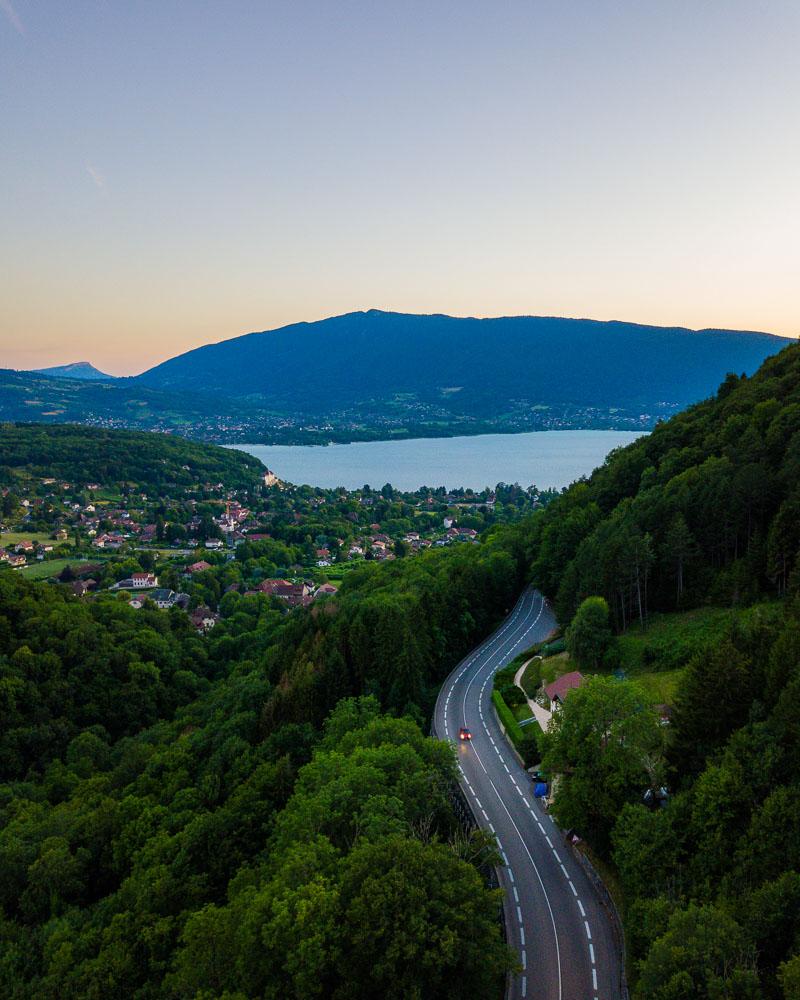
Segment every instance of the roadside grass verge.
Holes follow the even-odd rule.
[[[521,666],[539,652],[541,644],[537,643],[516,656],[507,667],[502,669],[511,673],[512,677]]]
[[[506,704],[499,691],[495,690],[492,693],[492,699],[499,718],[509,738],[518,750],[523,738],[523,731],[509,706]]]
[[[541,683],[541,660],[533,659],[528,665],[520,679],[520,682],[527,697],[533,699],[537,690]]]
[[[529,767],[540,760],[539,745],[539,737],[541,730],[537,722],[532,722],[524,727],[520,726],[520,718],[531,718],[532,714],[526,705],[512,708],[505,702],[499,690],[495,689],[492,693],[492,700],[498,717],[505,731],[506,737],[522,760],[525,766]],[[515,714],[521,709],[520,715]]]

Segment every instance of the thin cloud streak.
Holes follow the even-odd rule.
[[[20,35],[25,36],[25,28],[11,1],[12,0],[0,0],[0,8],[6,15],[12,25]]]
[[[86,170],[95,185],[101,193],[105,194],[107,190],[105,178],[99,170],[88,162],[86,165]],[[1,4],[5,0],[0,0]]]

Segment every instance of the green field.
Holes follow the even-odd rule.
[[[329,567],[319,568],[315,568],[320,579],[324,577],[329,582],[335,586],[339,586],[350,571],[365,564],[363,560],[352,563],[336,563]]]
[[[17,570],[28,579],[44,579],[57,576],[69,563],[75,564],[75,559],[54,559],[35,562]]]
[[[664,704],[673,705],[679,684],[684,673],[684,669],[676,669],[670,671],[648,672],[642,672],[631,677],[646,693],[650,702],[656,705]]]
[[[93,503],[105,506],[112,504],[117,504],[121,502],[122,498],[120,492],[110,489],[103,488],[92,493]]]
[[[630,670],[625,673],[628,678],[637,682],[645,691],[650,701],[655,704],[672,704],[684,669],[660,670],[649,670],[639,666],[636,670]],[[568,654],[562,653],[543,661],[532,661],[522,678],[522,684],[528,696],[532,697],[542,681],[546,684],[552,682],[555,678],[576,668],[570,660]]]

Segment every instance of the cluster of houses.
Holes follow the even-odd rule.
[[[152,572],[139,572],[119,581],[111,586],[110,590],[129,594],[129,606],[135,609],[143,607],[148,600],[163,610],[178,607],[186,611],[199,633],[206,633],[220,621],[220,615],[205,606],[190,610],[191,595],[160,587],[158,577]],[[278,578],[263,580],[256,589],[245,591],[243,596],[267,595],[278,598],[291,608],[308,606],[320,598],[336,594],[337,588],[328,582],[318,586],[312,581],[295,582],[287,579]],[[188,579],[213,567],[204,560],[199,560],[185,567],[182,576]],[[82,597],[92,588],[93,581],[78,581],[72,591]],[[239,590],[237,584],[227,589]]]
[[[408,532],[403,538],[413,552],[434,546],[441,547],[459,541],[476,542],[478,538],[478,533],[475,529],[469,528],[457,527],[451,518],[444,518],[445,533],[432,539],[422,538],[418,532]]]
[[[205,606],[189,609],[191,599],[189,594],[174,591],[168,588],[160,587],[158,577],[152,572],[138,572],[112,585],[109,590],[127,593],[129,606],[134,609],[141,609],[148,600],[161,610],[168,610],[173,607],[177,607],[187,612],[190,620],[199,633],[206,633],[220,621],[220,615]],[[84,596],[94,581],[77,581],[73,586],[73,592],[80,596]],[[204,568],[210,568],[209,563],[193,564],[194,568],[200,565]],[[193,567],[187,567],[187,571]]]
[[[115,507],[95,497],[103,487],[96,483],[76,485],[50,477],[39,480],[47,495],[41,497],[41,487],[32,486],[20,502],[24,512],[23,521],[49,520],[57,541],[67,541],[67,527],[97,551],[112,554],[132,546],[158,544],[161,540],[156,518],[157,504],[166,519],[184,529],[180,544],[195,548],[202,546],[211,551],[230,549],[247,541],[257,541],[271,537],[264,530],[265,510],[252,510],[242,501],[242,492],[226,490],[222,483],[204,485],[167,500],[167,507],[182,508],[182,512],[203,502],[191,496],[221,494],[223,498],[215,499],[223,508],[213,519],[215,537],[207,537],[208,518],[196,513],[176,519],[165,512],[163,497],[148,498],[145,492],[129,492]],[[337,553],[346,553],[349,560],[364,557],[380,561],[394,558],[398,537],[389,537],[378,524],[371,524],[366,534],[348,540],[336,539]],[[408,532],[403,540],[411,554],[433,547],[457,541],[474,541],[478,537],[476,529],[456,527],[451,516],[444,519],[444,531]],[[415,506],[433,510],[440,505],[474,511],[478,504],[488,510],[496,504],[494,495],[466,500],[449,495],[421,498]],[[318,568],[324,569],[333,563],[332,540],[320,539],[314,561]],[[326,496],[304,496],[301,501],[302,508],[317,509],[326,503]],[[368,508],[375,505],[382,497],[366,493],[353,498],[361,505]],[[261,477],[264,487],[284,486],[272,471],[268,470]],[[297,508],[294,513],[295,523],[302,523],[303,515]],[[253,505],[255,495],[246,493],[246,504]],[[23,565],[22,560],[10,559],[12,565]],[[351,518],[357,523],[359,519],[352,513]],[[292,491],[281,490],[287,497]],[[75,495],[64,496],[71,489]]]
[[[14,568],[20,568],[28,564],[28,557],[32,556],[38,560],[44,560],[48,554],[54,551],[54,544],[50,542],[35,542],[31,540],[23,540],[8,548],[0,547],[0,563],[5,563]]]
[[[62,579],[79,598],[107,588],[140,609],[150,602],[160,609],[181,608],[200,632],[207,632],[220,620],[216,610],[190,607],[199,600],[215,603],[211,592],[220,593],[216,581],[201,579],[203,573],[215,573],[222,561],[210,554],[225,549],[227,559],[233,560],[236,545],[273,539],[294,547],[296,561],[271,571],[289,576],[258,581],[258,571],[225,588],[247,596],[258,594],[276,598],[288,608],[306,607],[337,592],[336,586],[307,578],[341,560],[365,558],[376,561],[396,559],[400,548],[408,555],[457,542],[477,542],[479,531],[456,524],[453,509],[475,513],[479,505],[491,510],[495,496],[470,499],[437,492],[437,496],[403,496],[405,524],[398,530],[386,530],[396,514],[386,512],[386,497],[368,490],[334,494],[284,486],[270,470],[261,476],[264,487],[281,486],[280,492],[262,495],[259,490],[229,490],[221,483],[164,491],[150,498],[141,489],[125,488],[108,502],[99,483],[72,484],[52,478],[22,484],[14,488],[22,510],[15,515],[15,530],[50,531],[53,543],[20,542],[0,551],[0,561],[19,569],[31,559],[69,555],[71,564]],[[196,551],[188,565],[160,570],[167,587],[154,572],[135,572],[109,586],[121,558],[137,559],[139,552],[163,547],[165,540],[177,550],[182,546]],[[338,528],[343,537],[322,534],[326,522],[314,514],[326,504],[340,506],[331,517],[352,522],[352,529]],[[300,542],[295,528],[308,518],[320,533],[312,543]],[[95,562],[81,565],[79,552],[96,551]],[[53,549],[73,538],[69,551]],[[155,554],[160,568],[165,564],[163,555]],[[150,555],[140,565],[156,565]],[[53,578],[64,568],[54,565]],[[406,530],[413,522],[420,530]]]

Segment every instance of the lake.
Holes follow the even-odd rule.
[[[388,482],[402,491],[413,491],[422,486],[451,488],[462,487],[477,490],[494,486],[499,482],[545,488],[562,488],[600,465],[612,449],[629,443],[641,436],[640,432],[588,430],[537,432],[335,444],[327,446],[239,445],[234,446],[258,458],[280,478],[289,482],[325,488],[343,487],[354,490],[366,484],[378,489]]]

